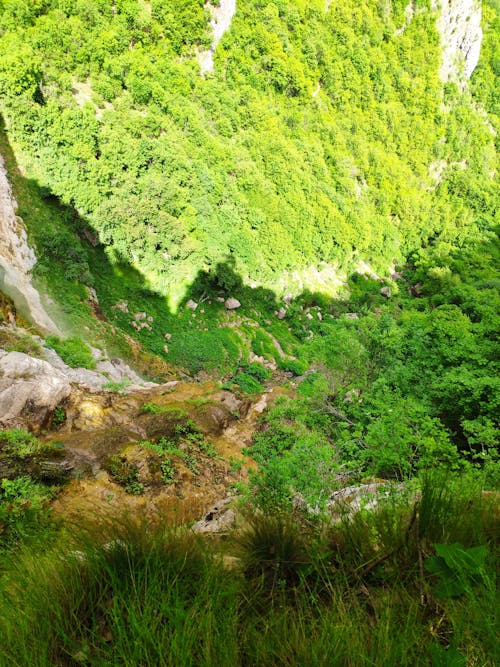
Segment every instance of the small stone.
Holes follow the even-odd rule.
[[[346,313],[345,317],[348,319],[359,319],[359,317],[358,313]]]
[[[389,286],[383,286],[380,290],[380,294],[385,297],[388,298],[389,298],[392,296],[392,292]]]
[[[198,305],[197,303],[190,299],[188,302],[187,302],[185,307],[194,311],[197,309]]]
[[[216,301],[220,303],[224,303],[225,299],[222,297],[216,297]]]
[[[147,319],[148,322],[152,323],[154,320],[155,319],[151,316],[148,316]]]
[[[313,320],[313,316],[312,314],[308,312],[306,315],[306,318],[309,320]]]
[[[166,344],[163,346],[164,352],[168,354],[169,350],[169,348],[167,344]]]
[[[283,320],[285,318],[287,310],[286,312],[285,308],[280,308],[280,309],[276,314],[276,315],[279,320]]]
[[[164,336],[165,339],[169,341],[171,340],[172,336],[172,334],[170,333],[165,333]]]
[[[344,402],[352,403],[355,402],[359,402],[360,393],[361,393],[360,389],[356,388],[347,391],[344,398]]]
[[[140,312],[135,314],[134,318],[136,321],[140,321],[146,319],[147,316],[145,312]]]
[[[99,305],[99,301],[97,295],[96,290],[92,287],[87,286],[88,297],[90,302]]]
[[[228,310],[234,310],[240,307],[241,303],[235,298],[231,297],[225,301],[225,308]]]
[[[118,310],[124,313],[128,313],[128,303],[125,301],[121,301],[112,306],[112,310]]]
[[[319,321],[321,322],[323,318],[322,315],[322,314],[318,309],[317,316]]]

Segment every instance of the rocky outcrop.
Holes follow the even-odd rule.
[[[71,383],[65,375],[45,360],[34,358],[20,352],[8,352],[0,349],[0,427],[20,426],[29,421],[32,426],[42,425],[51,411],[64,399],[68,397],[71,391]]]
[[[36,258],[33,250],[28,244],[26,231],[21,218],[16,215],[17,203],[13,196],[2,157],[0,154],[0,289],[13,299],[19,311],[45,331],[59,333],[58,328],[46,311],[42,304],[39,292],[33,287],[30,274],[36,262]]]
[[[440,10],[437,24],[441,39],[442,53],[442,60],[440,70],[440,76],[443,81],[459,81],[470,78],[479,61],[482,38],[481,20],[482,16],[481,7],[481,0],[435,0],[434,7]]]
[[[216,49],[225,32],[229,29],[234,15],[236,11],[236,0],[219,0],[217,7],[209,2],[206,6],[209,10],[211,15],[211,19],[210,23],[212,31],[212,44],[209,49],[201,52],[198,57],[201,73],[205,74],[213,71],[214,67],[213,57]]]
[[[192,530],[196,533],[203,534],[215,534],[226,533],[235,527],[236,523],[236,514],[228,505],[232,500],[231,496],[218,502],[207,512],[203,518],[192,526]]]
[[[128,390],[151,388],[158,385],[143,380],[121,360],[108,360],[104,358],[97,360],[95,371],[82,368],[71,368],[50,348],[43,348],[44,358],[36,358],[21,352],[0,349],[0,428],[24,427],[36,431],[44,426],[57,405],[69,397],[73,390],[92,392],[101,391],[110,381],[129,385]]]

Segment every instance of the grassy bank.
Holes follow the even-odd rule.
[[[496,498],[457,480],[423,479],[420,494],[410,502],[394,500],[336,523],[307,523],[281,515],[247,517],[240,529],[225,540],[205,542],[186,531],[174,533],[151,529],[139,519],[79,529],[53,543],[2,561],[0,605],[1,665],[207,665],[353,665],[497,665],[498,649],[495,639],[495,550],[498,546]]]

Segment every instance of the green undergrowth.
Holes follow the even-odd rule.
[[[64,458],[64,449],[55,444],[44,443],[23,429],[12,429],[0,431],[0,553],[14,548],[21,543],[34,539],[41,534],[51,534],[56,526],[50,521],[50,502],[54,499],[65,480],[65,475],[59,476],[57,464]]]
[[[225,387],[232,389],[235,387],[245,394],[255,394],[263,392],[265,388],[265,384],[272,376],[272,371],[259,362],[253,362],[248,364],[240,365],[237,373],[225,383]]]
[[[61,340],[58,336],[50,335],[45,338],[46,344],[54,350],[68,366],[74,368],[83,367],[81,368],[91,369],[95,368],[95,361],[89,348],[80,338],[74,337]]]
[[[223,542],[206,541],[185,530],[170,533],[139,516],[87,527],[74,528],[52,545],[31,546],[1,561],[0,592],[0,658],[3,665],[136,665],[181,666],[296,665],[357,667],[364,664],[386,667],[455,664],[478,664],[493,667],[499,658],[495,624],[495,558],[498,547],[498,517],[496,499],[455,479],[450,485],[435,477],[423,481],[420,495],[402,502],[390,501],[337,523],[303,523],[289,514],[251,515]]]
[[[43,351],[41,346],[38,342],[34,340],[32,336],[15,329],[0,326],[0,348],[2,348],[9,352],[14,351],[21,352],[30,356],[39,358],[43,357]]]
[[[138,464],[128,459],[128,451],[108,457],[103,466],[113,481],[123,487],[126,493],[134,495],[141,495],[151,490],[151,485],[156,488],[158,476],[167,487],[179,481],[179,464],[185,465],[195,478],[199,475],[200,467],[218,456],[212,444],[199,429],[195,422],[187,417],[184,410],[167,406],[160,406],[150,402],[143,404],[142,414],[168,416],[170,424],[165,429],[169,433],[154,440],[138,441],[137,446],[145,450],[146,467],[148,474],[141,477]]]

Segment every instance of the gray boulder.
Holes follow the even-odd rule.
[[[35,424],[41,425],[53,409],[63,400],[68,397],[71,391],[71,383],[62,372],[46,361],[32,357],[20,352],[7,352],[0,349],[0,426],[6,427],[16,425],[16,420],[21,417],[25,418],[29,416],[30,421]]]
[[[231,501],[230,497],[220,501],[207,512],[203,519],[194,524],[192,528],[194,532],[203,534],[210,533],[223,533],[232,529],[236,523],[236,516],[233,510],[229,509],[228,505]]]
[[[241,303],[235,298],[231,297],[225,300],[225,308],[228,310],[234,310],[240,307]]]

